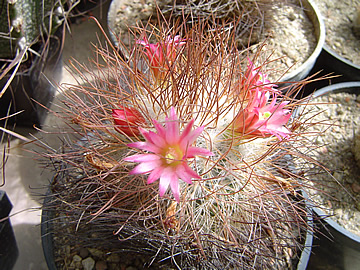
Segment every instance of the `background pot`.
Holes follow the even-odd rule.
[[[18,71],[14,77],[10,85],[3,95],[0,99],[0,119],[10,114],[21,112],[15,116],[7,119],[7,124],[23,127],[41,126],[45,119],[47,114],[47,108],[55,96],[56,86],[52,83],[59,80],[61,76],[61,44],[62,40],[61,29],[59,29],[58,34],[50,38],[46,48],[44,44],[38,44],[33,46],[33,50],[37,51],[41,56],[33,54],[28,63],[24,63],[23,71]],[[0,82],[0,90],[4,87],[11,75],[11,70]],[[4,126],[4,119],[0,124]]]
[[[43,203],[43,208],[41,216],[41,239],[44,256],[49,270],[54,270],[58,269],[56,267],[54,255],[53,235],[52,220],[54,219],[54,215],[53,211],[49,210],[51,207],[50,208],[51,202],[51,192],[50,187],[46,194]]]
[[[302,4],[307,15],[314,25],[314,29],[317,40],[317,44],[314,51],[306,61],[300,66],[296,69],[289,73],[284,76],[281,81],[299,81],[303,79],[309,75],[315,64],[320,54],[325,43],[325,24],[321,16],[320,12],[318,8],[312,0],[308,0],[306,1],[301,1],[301,5]],[[286,42],[286,40],[283,41]]]
[[[16,242],[14,233],[9,219],[7,218],[12,208],[12,205],[5,192],[0,189],[0,269],[12,269],[17,259],[18,255],[18,250]]]
[[[313,229],[314,227],[312,215],[310,206],[307,200],[305,202],[308,209],[307,223],[309,227],[309,228],[306,233],[305,243],[304,244],[304,248],[299,259],[298,265],[297,266],[297,270],[304,270],[308,269],[308,266],[311,256],[313,244]],[[308,197],[307,195],[303,190],[302,193],[305,199],[309,198]]]
[[[316,39],[316,46],[314,50],[308,59],[301,65],[297,68],[285,75],[281,80],[282,82],[289,81],[298,81],[304,79],[310,72],[314,66],[319,55],[325,42],[325,24],[321,16],[318,8],[312,0],[302,0],[301,3],[308,18],[312,21],[314,28]],[[121,0],[113,0],[110,5],[108,13],[108,22],[109,32],[112,42],[117,46],[117,37],[112,29],[114,29],[117,21],[117,11],[121,8],[123,4]],[[283,41],[286,42],[286,39]]]
[[[342,75],[338,78],[334,79],[333,83],[334,82],[360,81],[360,66],[355,64],[341,56],[334,51],[327,45],[325,44],[321,53],[318,60],[319,64],[324,67],[327,71],[332,72],[337,75]]]
[[[315,207],[313,210],[317,221],[316,223],[318,231],[314,239],[312,254],[309,263],[309,269],[331,269],[335,270],[339,269],[352,270],[359,269],[360,263],[360,236],[354,234],[347,230],[325,214],[321,209]],[[329,93],[334,93],[345,92],[360,95],[360,81],[358,82],[346,82],[327,86],[313,93],[315,97]]]
[[[335,84],[345,82],[360,81],[360,66],[355,64],[341,56],[331,49],[328,45],[324,44],[323,48],[310,74],[314,74],[320,72],[316,77],[325,76],[330,74],[336,76],[336,77],[330,79],[317,81],[309,84],[305,86],[304,90],[303,97],[308,95],[314,92],[314,90],[323,88],[331,84]]]
[[[360,237],[350,232],[331,219],[330,217],[324,218],[326,215],[323,211],[318,208],[314,208],[313,210],[317,218],[321,218],[317,225],[319,231],[314,239],[312,253],[313,253],[310,259],[308,269],[331,269],[335,270],[339,269],[350,270],[358,270],[360,265]]]
[[[359,82],[355,81],[352,81],[348,82],[344,82],[331,85],[324,87],[314,92],[314,97],[320,96],[330,92],[335,93],[343,92],[355,94],[359,95],[360,93],[360,80]]]

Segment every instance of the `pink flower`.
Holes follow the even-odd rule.
[[[144,118],[140,112],[134,108],[128,107],[130,108],[122,107],[119,109],[114,109],[112,110],[112,114],[114,121],[116,130],[121,133],[125,133],[126,135],[134,137],[140,135],[139,129],[138,128],[140,124],[144,124],[146,122]]]
[[[146,140],[145,142],[134,142],[127,145],[145,151],[153,153],[137,154],[124,158],[125,161],[136,162],[140,163],[128,174],[145,174],[150,173],[147,180],[148,185],[160,178],[159,190],[160,196],[163,196],[169,185],[176,200],[180,202],[179,187],[179,178],[190,185],[192,182],[191,178],[200,179],[202,178],[192,169],[187,165],[187,159],[192,158],[198,155],[207,156],[212,156],[213,153],[203,148],[191,146],[196,139],[202,132],[205,127],[201,127],[191,130],[195,120],[190,121],[181,134],[179,131],[179,121],[174,108],[171,108],[170,117],[167,117],[165,127],[154,120],[154,125],[157,132],[147,131],[141,128],[140,131]]]
[[[150,66],[153,72],[155,79],[158,80],[162,78],[164,69],[167,70],[171,64],[175,61],[176,57],[176,49],[181,46],[186,42],[181,40],[180,36],[176,36],[172,39],[169,35],[163,43],[150,44],[146,38],[143,40],[139,40],[135,43],[145,46],[145,53],[149,60]]]
[[[283,137],[287,137],[290,132],[285,126],[289,120],[291,116],[290,110],[284,108],[289,102],[281,102],[280,104],[276,104],[276,95],[274,94],[270,103],[268,103],[271,94],[267,91],[261,92],[257,91],[252,100],[251,99],[244,110],[243,110],[235,117],[233,125],[234,131],[247,137],[268,137],[274,135],[280,140]]]

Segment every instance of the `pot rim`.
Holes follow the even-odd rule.
[[[323,46],[323,50],[327,52],[330,55],[336,59],[342,62],[343,62],[351,67],[355,69],[360,70],[360,65],[358,65],[345,58],[339,54],[334,51],[330,46],[325,43]]]
[[[349,82],[346,82],[338,83],[326,86],[315,91],[312,95],[313,98],[323,95],[327,93],[335,91],[339,91],[344,90],[351,91],[352,88],[360,88],[360,81],[353,81]],[[360,92],[359,93],[360,95]]]
[[[306,230],[306,234],[304,246],[299,259],[296,270],[306,270],[309,262],[312,251],[314,232],[314,221],[311,210],[311,205],[308,199],[309,199],[308,195],[305,190],[301,189],[302,196],[304,196],[306,209],[308,214],[306,218],[307,219],[308,229]]]
[[[302,79],[307,76],[311,69],[309,69],[307,73],[304,72],[308,67],[312,67],[315,63],[321,52],[325,44],[325,36],[326,34],[325,23],[319,9],[313,0],[305,0],[307,1],[302,1],[307,15],[312,13],[312,16],[308,16],[312,22],[314,26],[317,37],[317,44],[314,51],[306,61],[301,65],[297,68],[291,72],[285,75],[280,81],[288,81],[298,76]]]
[[[330,227],[342,235],[348,238],[352,241],[356,242],[358,246],[360,243],[360,236],[357,235],[353,233],[346,229],[338,223],[333,220],[329,215],[325,214],[321,209],[317,207],[313,207],[313,210],[318,217],[319,217],[321,221],[325,221]]]

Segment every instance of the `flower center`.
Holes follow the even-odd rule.
[[[180,147],[169,147],[166,152],[165,151],[164,157],[166,164],[173,165],[177,165],[180,161],[181,163],[182,155],[182,151],[178,148]]]
[[[262,113],[259,115],[259,119],[262,120],[268,119],[271,115],[271,112],[265,112],[263,113]]]

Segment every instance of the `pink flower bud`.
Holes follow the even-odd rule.
[[[115,127],[116,130],[121,133],[125,133],[126,135],[134,137],[140,135],[140,133],[139,128],[138,130],[139,125],[143,124],[146,122],[144,118],[140,112],[134,108],[128,107],[130,108],[122,107],[119,109],[113,109],[112,111],[112,115],[114,119]]]
[[[163,72],[168,70],[170,65],[175,61],[176,57],[176,49],[185,44],[185,40],[183,42],[179,36],[175,36],[172,40],[169,35],[163,43],[150,44],[146,38],[143,40],[138,40],[137,43],[143,45],[145,48],[145,53],[149,60],[150,67],[156,80],[162,79]]]

